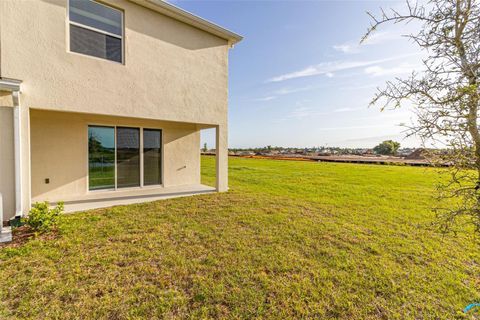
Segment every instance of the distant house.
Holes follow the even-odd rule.
[[[401,157],[405,157],[409,155],[415,151],[415,148],[402,148],[397,151],[397,155]]]
[[[251,151],[241,151],[237,153],[238,155],[243,156],[254,156],[255,154],[255,152]]]
[[[1,0],[0,5],[0,192],[3,196],[4,210],[3,220],[26,213],[33,202],[47,200],[53,202],[65,200],[68,207],[82,209],[116,204],[111,199],[120,199],[123,203],[150,199],[167,194],[190,194],[211,190],[200,184],[200,129],[216,128],[217,191],[226,191],[228,187],[227,170],[228,49],[241,40],[241,36],[160,0],[39,0],[33,1]]]
[[[276,150],[271,150],[266,153],[269,155],[276,155],[280,154],[280,151]]]
[[[405,159],[412,160],[423,160],[426,158],[425,155],[426,150],[422,148],[418,148],[411,152],[407,155],[406,154]]]

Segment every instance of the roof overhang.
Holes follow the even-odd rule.
[[[228,41],[231,46],[241,41],[243,37],[233,32],[219,26],[211,22],[189,12],[175,6],[162,0],[129,0],[137,4],[155,11],[195,27],[199,29],[217,36]]]

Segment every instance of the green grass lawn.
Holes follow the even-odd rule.
[[[283,319],[293,318],[338,319],[450,319],[462,316],[461,309],[473,302],[480,302],[480,247],[464,235],[442,236],[430,230],[432,198],[436,174],[430,169],[409,167],[259,160],[230,158],[230,193],[213,194],[97,210],[66,216],[61,223],[59,239],[31,241],[21,247],[0,249],[0,318],[115,319],[140,318],[206,318],[245,319],[260,318]],[[210,184],[214,182],[214,157],[202,158],[203,182]]]

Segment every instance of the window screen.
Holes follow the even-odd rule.
[[[123,62],[123,13],[120,11],[90,0],[70,0],[69,12],[70,26],[70,51],[118,62]]]

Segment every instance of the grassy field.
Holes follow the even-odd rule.
[[[66,319],[205,318],[245,319],[260,318],[280,319],[295,318],[338,319],[443,319],[462,318],[462,308],[473,302],[480,302],[480,247],[464,235],[442,237],[428,228],[433,216],[429,211],[436,174],[430,169],[409,167],[240,159],[233,157],[230,161],[230,192],[97,210],[66,216],[61,223],[59,239],[33,240],[21,247],[0,249],[0,318]],[[214,158],[202,158],[203,182],[211,184],[214,180]]]

